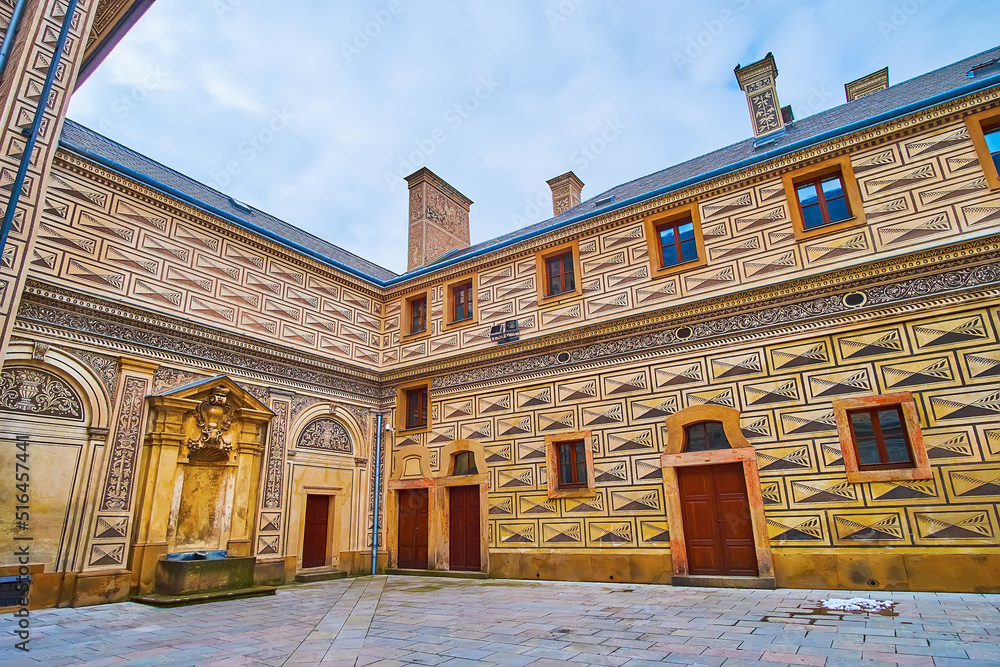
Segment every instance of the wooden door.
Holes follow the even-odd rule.
[[[303,568],[321,567],[326,565],[327,553],[329,511],[329,496],[319,495],[308,495],[306,505],[305,529],[304,533],[302,565]]]
[[[449,515],[450,570],[481,571],[481,535],[480,490],[479,486],[449,487]]]
[[[397,567],[408,569],[428,569],[428,493],[427,489],[399,490],[398,560]]]
[[[742,462],[728,464],[677,468],[684,536],[687,547],[689,575],[706,575],[759,576],[749,508]]]

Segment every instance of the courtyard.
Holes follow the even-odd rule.
[[[275,596],[168,609],[126,603],[70,609],[49,609],[31,613],[30,654],[15,650],[8,617],[0,659],[3,665],[317,665],[458,665],[491,664],[540,666],[561,663],[639,665],[656,662],[701,665],[924,665],[965,667],[1000,664],[1000,595],[925,593],[854,593],[846,591],[685,588],[652,585],[377,576],[281,587]],[[896,602],[892,609],[877,613],[828,610],[821,601],[856,596]]]

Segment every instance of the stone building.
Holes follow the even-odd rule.
[[[69,94],[149,3],[45,0],[21,17],[0,81],[4,117],[0,166],[6,242],[0,267],[3,369],[0,378],[0,478],[31,468],[26,490],[0,484],[0,507],[11,518],[27,503],[29,520],[0,522],[0,576],[19,573],[16,550],[28,542],[33,606],[83,605],[150,593],[166,555],[215,551],[255,559],[255,584],[279,584],[300,576],[370,572],[374,540],[380,569],[462,570],[502,577],[763,586],[982,591],[1000,590],[1000,301],[1000,175],[1000,47],[889,88],[886,70],[847,84],[845,105],[799,120],[779,105],[774,57],[735,70],[747,98],[752,138],[585,199],[573,172],[552,179],[554,218],[470,247],[470,200],[426,168],[410,176],[408,271],[395,274],[171,170],[64,118]]]

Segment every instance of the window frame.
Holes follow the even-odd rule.
[[[700,209],[696,201],[686,205],[675,207],[664,213],[648,217],[643,222],[645,236],[647,244],[647,254],[650,276],[654,279],[702,267],[707,265],[707,254],[702,233]],[[697,252],[697,257],[693,260],[664,266],[662,260],[663,249],[660,238],[659,229],[667,225],[677,224],[688,219],[692,222]]]
[[[402,298],[399,329],[400,341],[408,341],[430,336],[432,330],[431,311],[431,288],[426,288],[405,294]],[[425,328],[421,331],[411,331],[414,304],[423,301],[425,310]]]
[[[397,387],[396,406],[396,429],[398,433],[414,434],[429,431],[432,426],[432,402],[430,394],[431,384],[429,380],[421,380],[402,384]],[[408,421],[409,409],[408,399],[411,391],[421,390],[425,392],[426,400],[424,416],[426,422],[422,425],[410,426]]]
[[[804,230],[810,232],[815,230],[848,221],[854,218],[842,173],[838,171],[795,182],[796,202],[802,217]],[[846,218],[835,220],[831,219],[829,202],[823,187],[824,183],[835,179],[839,182],[842,194],[848,213]],[[815,205],[819,207],[820,215],[823,222],[813,227],[806,227],[806,222],[803,205],[798,192],[805,186],[812,186],[816,192],[817,200]]]
[[[582,270],[579,254],[579,244],[575,241],[570,241],[536,253],[536,284],[539,302],[555,303],[562,300],[582,295],[582,285],[583,281]],[[572,258],[574,277],[574,290],[548,295],[548,279],[547,260],[557,256],[566,255],[572,253]]]
[[[931,479],[933,475],[923,439],[919,415],[911,392],[896,393],[837,400],[833,402],[834,413],[848,481],[852,483]],[[885,409],[896,406],[901,413],[904,435],[910,455],[910,463],[866,465],[861,465],[850,417],[851,414]]]
[[[592,497],[596,495],[596,489],[591,431],[584,431],[568,432],[556,435],[545,436],[546,465],[547,479],[547,494],[549,499],[580,497]],[[585,458],[586,480],[570,485],[560,484],[559,467],[560,467],[559,444],[582,442]]]
[[[973,144],[988,186],[991,191],[1000,190],[1000,172],[994,162],[988,147],[985,136],[988,131],[1000,128],[1000,107],[990,110],[979,112],[965,117],[965,121],[970,138]]]
[[[861,194],[849,155],[845,155],[787,172],[781,175],[786,197],[788,212],[793,228],[794,237],[800,241],[849,229],[867,224]],[[807,183],[820,180],[834,174],[839,174],[842,182],[847,206],[852,216],[844,220],[825,224],[809,229],[805,227],[801,205],[798,198],[797,188]]]
[[[447,282],[444,286],[444,312],[442,322],[442,329],[447,330],[479,323],[478,278],[478,273],[471,273],[456,278]],[[470,317],[460,320],[453,320],[456,305],[455,290],[466,284],[470,285],[472,313]]]

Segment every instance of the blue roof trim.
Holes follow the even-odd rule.
[[[154,179],[147,175],[113,161],[95,152],[61,138],[60,145],[69,150],[123,176],[149,186],[163,193],[174,197],[210,214],[228,221],[267,238],[287,248],[306,255],[351,275],[383,287],[389,284],[333,259],[323,254],[287,239],[278,234],[253,223],[233,215]]]
[[[60,146],[121,175],[146,185],[206,212],[271,240],[291,250],[298,252],[378,287],[391,287],[471,259],[477,258],[503,247],[529,240],[553,231],[615,211],[716,178],[720,176],[891,120],[995,86],[1000,85],[1000,72],[984,78],[802,139],[791,143],[696,175],[586,212],[545,225],[536,226],[519,233],[508,234],[484,243],[476,249],[452,258],[447,254],[437,262],[388,279],[380,279],[337,260],[323,253],[290,240],[278,233],[246,220],[168,185],[146,174],[131,168],[67,139],[64,134],[60,139]]]
[[[652,191],[613,203],[603,208],[582,214],[527,232],[515,238],[506,238],[500,243],[488,245],[478,250],[461,256],[452,261],[420,268],[387,282],[390,285],[421,276],[461,261],[478,257],[504,246],[528,240],[558,229],[602,215],[742,169],[822,142],[842,136],[991,87],[1000,84],[1000,73],[977,82],[968,84],[880,114],[819,134],[678,182]]]

